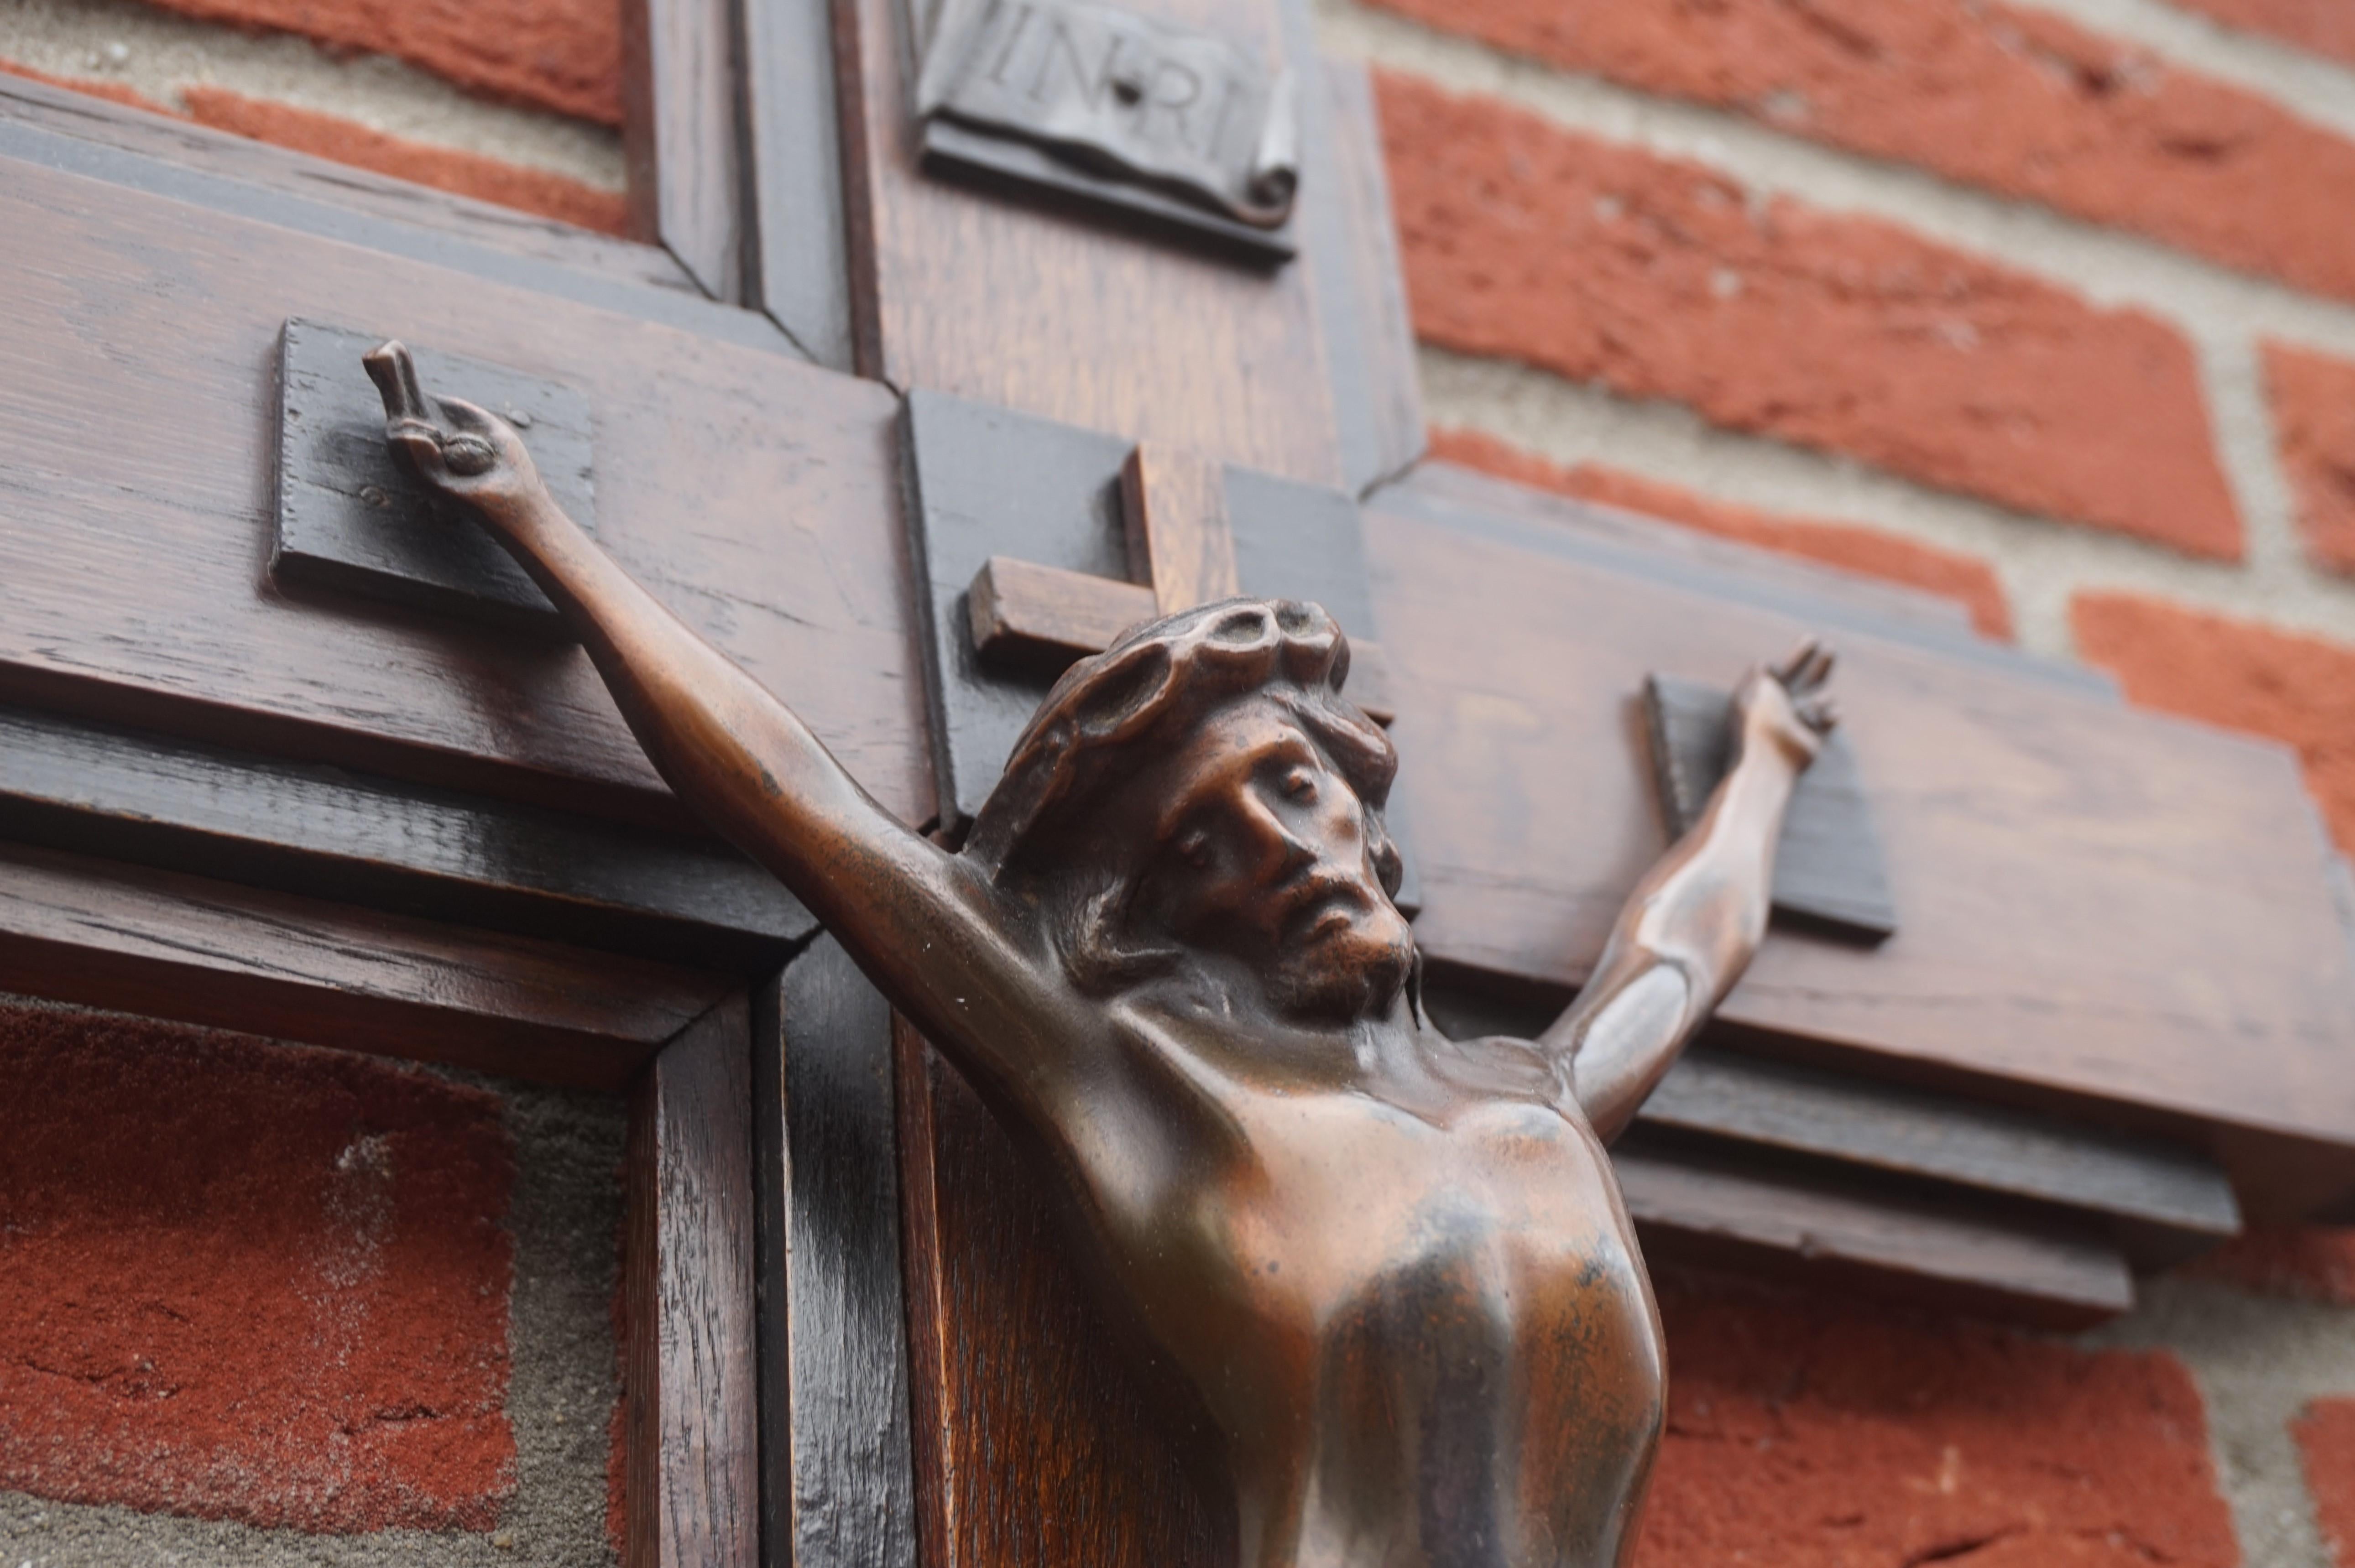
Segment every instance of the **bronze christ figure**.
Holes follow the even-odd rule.
[[[1199,1398],[1209,1422],[1204,1459],[1232,1483],[1243,1568],[1594,1568],[1625,1562],[1664,1416],[1661,1329],[1605,1150],[1742,969],[1765,932],[1774,850],[1790,792],[1828,731],[1828,653],[1814,646],[1742,683],[1734,709],[1736,760],[1699,821],[1638,884],[1577,1003],[1537,1040],[1448,1040],[1423,1016],[1412,933],[1391,902],[1400,867],[1381,815],[1397,761],[1390,739],[1344,696],[1348,643],[1317,606],[1231,599],[1141,625],[1063,675],[1031,722],[959,853],[891,820],[785,707],[634,584],[549,499],[515,431],[472,405],[424,397],[404,351],[390,344],[369,356],[396,444],[430,487],[469,503],[568,618],[656,768],[688,806],[782,878],[1041,1159],[1071,1200],[1071,1242]]]

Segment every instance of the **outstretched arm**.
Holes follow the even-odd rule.
[[[864,791],[791,711],[638,586],[555,504],[513,429],[470,403],[424,397],[406,349],[388,343],[365,359],[387,405],[389,438],[427,485],[468,503],[558,607],[591,657],[653,764],[683,800],[716,830],[771,869],[822,919],[897,1005],[938,1043],[995,1076],[1037,1062],[1068,1033],[1067,1001],[1050,969],[972,866],[902,826]]]
[[[1593,974],[1572,1008],[1540,1037],[1599,1136],[1608,1142],[1625,1128],[1694,1032],[1742,975],[1764,936],[1770,908],[1774,857],[1788,800],[1800,773],[1812,762],[1834,720],[1822,687],[1831,669],[1832,654],[1810,641],[1780,668],[1753,672],[1738,691],[1732,713],[1734,761],[1691,830],[1654,865],[1629,897]]]

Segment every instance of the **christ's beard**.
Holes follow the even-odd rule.
[[[1270,1001],[1284,1015],[1348,1023],[1390,1012],[1406,982],[1413,962],[1412,937],[1403,931],[1390,937],[1354,929],[1284,955],[1264,978]]]

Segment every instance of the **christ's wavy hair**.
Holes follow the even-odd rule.
[[[1060,908],[1065,954],[1076,978],[1090,991],[1112,990],[1167,964],[1176,954],[1125,947],[1124,929],[1135,872],[1086,872],[1094,856],[1060,857],[1053,851],[1089,831],[1106,795],[1156,755],[1178,744],[1209,715],[1235,702],[1266,697],[1286,710],[1358,796],[1365,810],[1369,845],[1383,890],[1395,896],[1403,867],[1382,817],[1397,768],[1397,752],[1385,732],[1341,694],[1351,662],[1348,639],[1322,607],[1299,601],[1233,599],[1188,609],[1132,628],[1104,652],[1075,663],[1056,683],[1015,745],[1006,771],[977,815],[964,851],[1001,884],[1026,882]]]

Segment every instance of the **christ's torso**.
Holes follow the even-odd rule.
[[[1428,1032],[1391,1037],[1378,1057],[1410,1067],[1351,1075],[1284,1070],[1285,1041],[1241,1040],[1220,1010],[1178,997],[1124,1002],[1095,1100],[1133,1113],[1078,1119],[1091,1129],[1061,1150],[1106,1264],[1146,1330],[1191,1379],[1226,1438],[1241,1507],[1243,1568],[1607,1568],[1622,1560],[1662,1422],[1665,1371],[1657,1311],[1606,1156],[1581,1117],[1558,1107],[1550,1073],[1529,1045],[1491,1041],[1458,1047]]]

